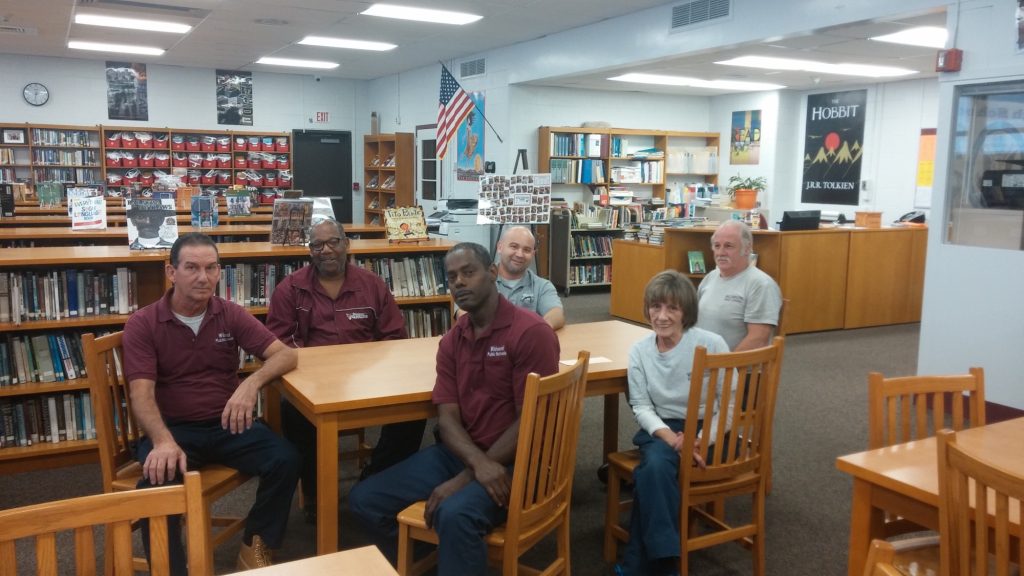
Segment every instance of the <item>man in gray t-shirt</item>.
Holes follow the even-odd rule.
[[[716,268],[705,276],[698,288],[699,306],[698,327],[717,333],[723,337],[732,351],[746,350],[769,345],[774,329],[777,325],[782,301],[781,292],[775,281],[769,275],[749,264],[753,238],[749,226],[739,221],[727,221],[720,226],[712,236],[712,246]]]
[[[512,226],[504,230],[497,244],[497,254],[499,259],[497,283],[498,291],[516,306],[528,309],[543,317],[554,330],[561,328],[565,323],[562,303],[552,282],[538,276],[529,267],[534,258],[536,241],[529,228],[522,226]]]

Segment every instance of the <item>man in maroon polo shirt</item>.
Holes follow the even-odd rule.
[[[408,338],[404,320],[392,294],[380,276],[356,266],[348,266],[348,239],[341,224],[328,218],[312,227],[309,247],[311,264],[289,275],[276,287],[270,304],[266,327],[286,344],[295,348]],[[304,514],[307,522],[315,522],[316,500],[316,429],[292,404],[285,399],[282,403],[282,425],[285,436],[296,446],[303,458],[300,476],[304,502]],[[364,478],[405,459],[419,449],[425,426],[424,420],[385,425],[369,464],[361,473]]]
[[[286,346],[244,308],[213,295],[221,274],[217,246],[207,235],[190,232],[178,238],[171,249],[166,275],[172,287],[162,299],[132,314],[124,329],[124,374],[129,383],[133,412],[145,435],[138,443],[137,456],[144,466],[140,488],[177,480],[177,474],[210,463],[220,463],[260,478],[255,501],[248,515],[238,559],[239,570],[270,564],[270,550],[281,546],[298,475],[300,456],[289,443],[252,417],[257,395],[263,386],[296,366],[297,353]],[[240,382],[238,376],[239,348],[263,358],[263,366]],[[171,573],[187,574],[180,538],[171,538]],[[181,534],[174,525],[169,533]]]
[[[441,341],[437,355],[433,402],[437,405],[440,442],[421,451],[393,467],[358,483],[349,494],[350,509],[359,517],[386,553],[394,555],[397,535],[396,514],[414,501],[427,500],[426,519],[439,535],[438,575],[485,575],[487,566],[487,550],[483,537],[506,516],[526,375],[533,371],[545,376],[557,372],[560,345],[552,328],[537,314],[515,306],[498,293],[496,282],[497,270],[486,247],[466,242],[453,247],[444,259],[450,289],[459,307],[466,312]]]

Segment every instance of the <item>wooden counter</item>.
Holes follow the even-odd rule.
[[[758,256],[758,266],[778,282],[784,298],[791,300],[787,306],[787,331],[791,333],[885,325],[920,321],[928,229],[921,227],[875,229],[837,228],[793,232],[754,231],[754,251]],[[644,323],[642,312],[643,291],[647,281],[661,269],[678,269],[698,284],[704,274],[688,274],[688,251],[701,250],[709,270],[715,266],[709,242],[714,228],[666,229],[663,247],[616,239],[613,245],[613,268],[615,272],[610,307],[611,315]]]

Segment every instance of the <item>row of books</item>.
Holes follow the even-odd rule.
[[[612,242],[615,237],[611,235],[599,234],[576,234],[572,236],[572,244],[571,257],[575,258],[580,257],[604,257],[612,255]]]
[[[12,168],[0,168],[0,183],[12,183],[16,181],[17,177],[15,170]]]
[[[356,257],[356,265],[375,273],[384,280],[395,297],[421,297],[442,296],[448,294],[447,278],[444,268],[443,255],[412,256],[395,258],[389,257]]]
[[[297,261],[252,264],[242,263],[226,265],[222,267],[221,281],[218,285],[218,296],[243,306],[268,306],[278,281],[282,280],[288,275],[307,264],[303,261]]]
[[[86,391],[81,391],[0,400],[0,448],[9,447],[22,447],[45,443],[58,443],[63,441],[86,440],[96,439],[95,422],[90,394]]]
[[[60,382],[78,379],[86,375],[84,358],[79,335],[74,333],[69,334],[54,332],[30,335],[7,336],[6,340],[0,341],[0,387],[37,382]]]
[[[576,286],[602,284],[609,284],[612,280],[612,267],[610,263],[608,264],[598,264],[576,265],[571,266],[569,272],[569,282],[571,286]]]
[[[97,166],[99,163],[98,151],[94,150],[73,150],[50,148],[33,149],[33,164],[47,164],[62,165],[85,166]]]
[[[87,131],[75,130],[61,130],[34,128],[31,131],[31,141],[33,146],[66,146],[97,147],[98,143],[94,139],[93,133]]]
[[[17,162],[15,158],[15,150],[11,148],[0,148],[0,165],[5,165],[16,164]]]
[[[611,171],[612,181],[618,183],[660,183],[664,181],[664,162],[660,160],[635,160],[626,165],[612,166]]]
[[[551,133],[551,137],[550,148],[552,156],[578,156],[601,157],[603,154],[603,140],[601,134],[577,134]]]
[[[126,267],[119,267],[113,272],[88,269],[82,270],[53,270],[46,272],[25,271],[0,272],[0,322],[13,322],[16,326],[26,321],[47,320],[113,314],[128,314],[138,309],[137,272]]]
[[[669,147],[668,151],[667,168],[669,173],[692,174],[718,174],[718,151],[716,147],[680,148]]]
[[[580,160],[562,159],[550,159],[550,166],[552,184],[605,183],[607,178],[605,171],[604,161],[587,159]]]
[[[102,179],[99,175],[98,169],[94,168],[33,168],[33,177],[36,182],[47,181],[71,183],[77,182],[87,184],[99,185]]]
[[[428,308],[405,308],[401,311],[404,319],[407,331],[410,337],[414,338],[436,336],[440,336],[447,332],[451,325],[451,309],[447,306],[435,306]]]

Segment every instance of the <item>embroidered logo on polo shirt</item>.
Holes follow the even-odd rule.
[[[365,313],[361,312],[350,312],[346,314],[346,318],[351,321],[354,320],[364,320],[369,319],[369,315]]]
[[[234,339],[232,334],[228,332],[221,332],[220,334],[219,332],[215,341],[217,343],[222,343],[227,342],[235,340]]]
[[[724,300],[728,302],[733,302],[742,304],[744,302],[744,298],[742,295],[734,294],[729,294],[725,296]]]
[[[488,357],[507,357],[507,352],[504,345],[500,346],[491,346],[487,354]]]

